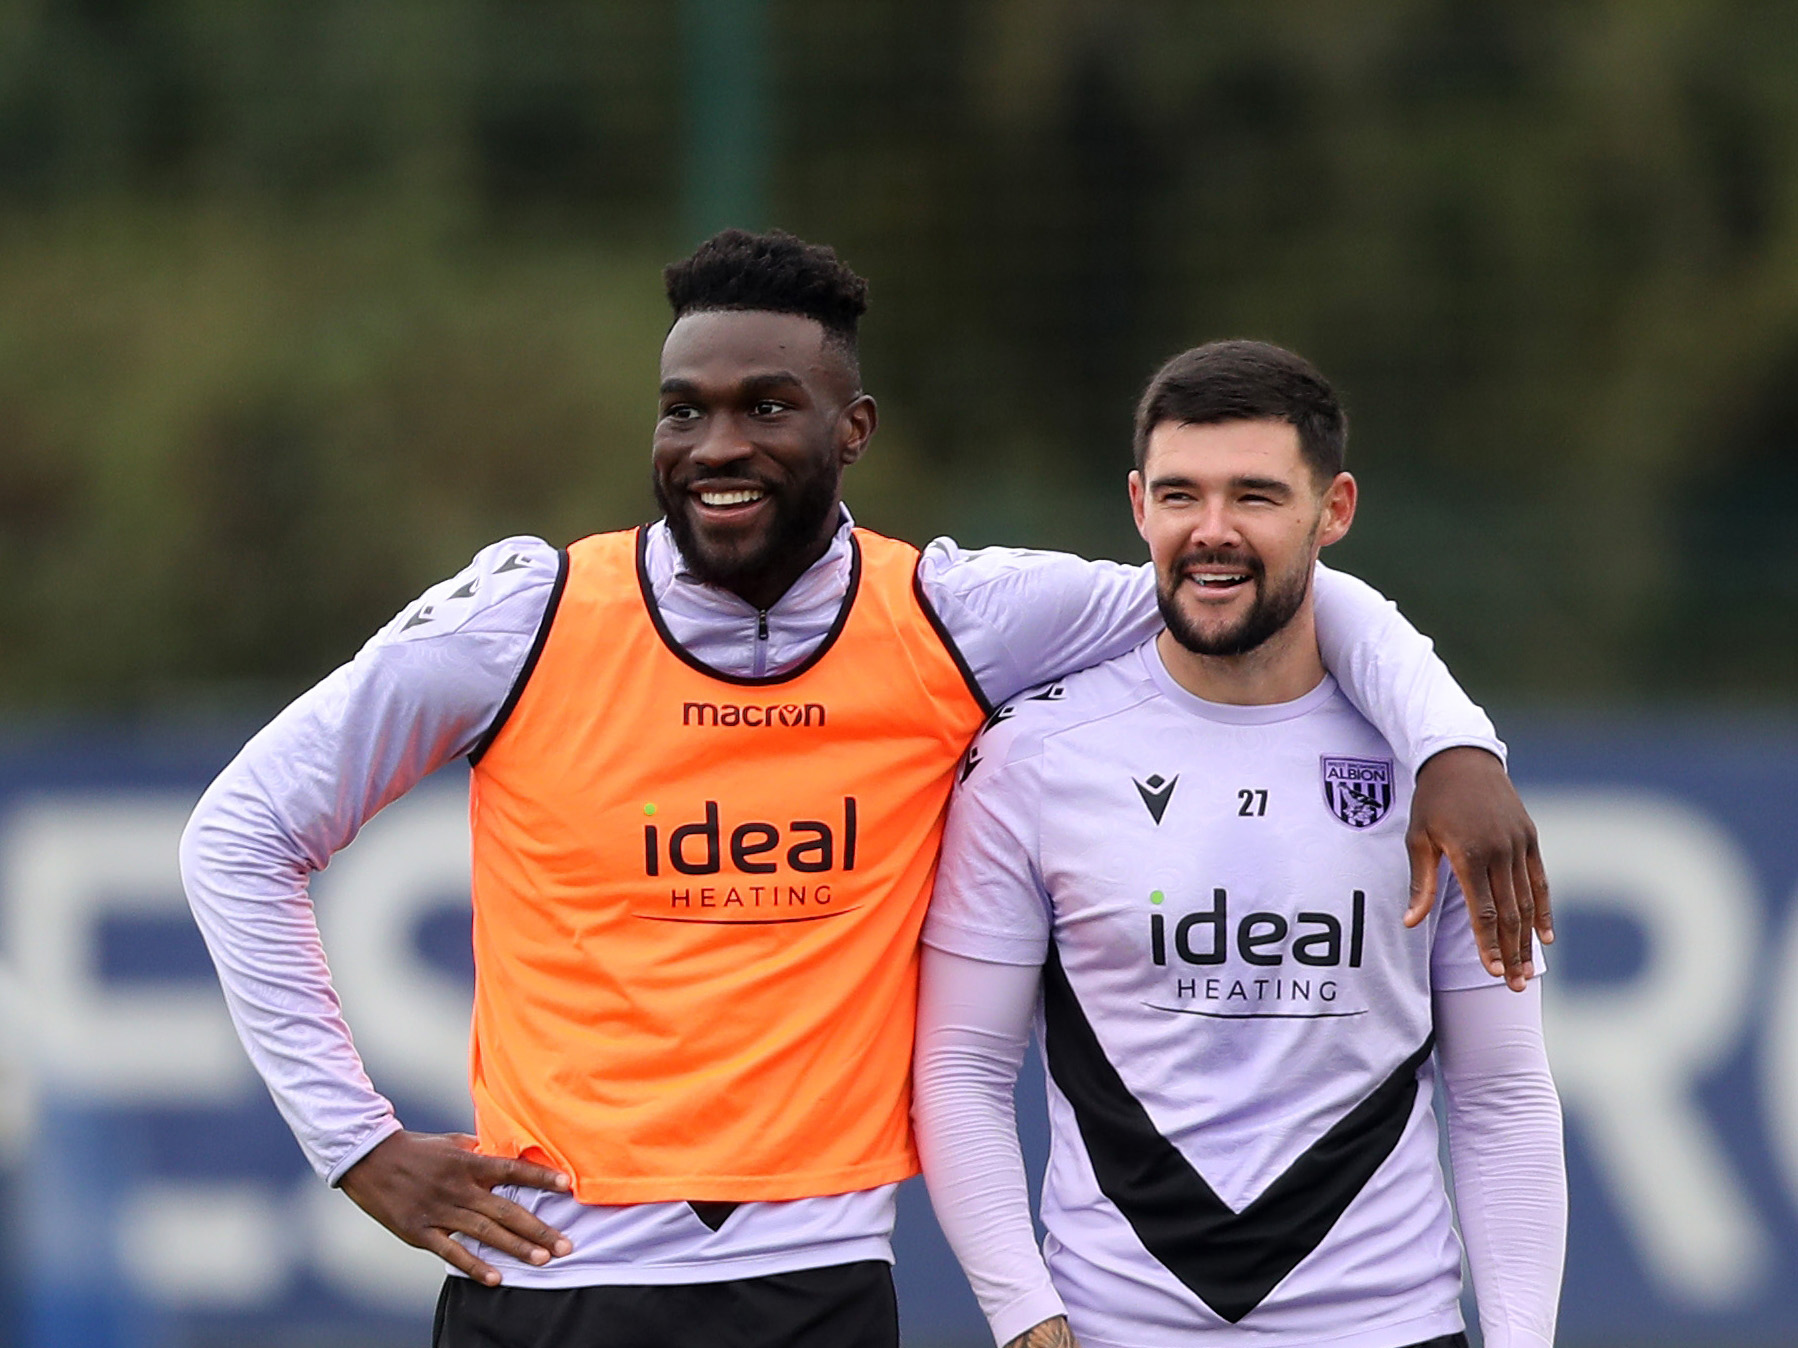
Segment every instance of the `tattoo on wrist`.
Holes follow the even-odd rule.
[[[1040,1323],[1008,1343],[1004,1348],[1078,1348],[1065,1316],[1058,1316]]]

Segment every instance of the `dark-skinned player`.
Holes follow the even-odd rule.
[[[918,936],[949,790],[974,731],[1014,694],[1133,648],[1158,625],[1151,571],[1046,552],[911,545],[856,528],[842,502],[842,475],[866,450],[878,423],[855,353],[867,287],[830,251],[785,236],[723,233],[666,272],[675,319],[664,344],[652,463],[661,520],[557,549],[531,537],[503,540],[402,611],[354,657],[259,733],[206,793],[183,839],[183,876],[246,1046],[316,1169],[402,1239],[436,1253],[452,1267],[438,1311],[438,1346],[745,1342],[849,1348],[896,1343],[890,1244],[896,1184],[917,1170],[907,1108]],[[309,878],[382,807],[455,758],[470,760],[476,977],[472,1081],[478,1138],[410,1133],[365,1075],[332,991],[307,891]],[[1548,907],[1531,825],[1504,772],[1492,726],[1393,607],[1352,577],[1317,572],[1319,643],[1343,689],[1419,777],[1411,824],[1415,921],[1433,901],[1437,856],[1446,852],[1462,877],[1488,965],[1523,984],[1532,926],[1548,935]]]

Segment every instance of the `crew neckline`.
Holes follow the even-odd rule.
[[[1338,692],[1337,682],[1327,671],[1319,684],[1296,699],[1284,702],[1267,704],[1235,704],[1210,701],[1197,696],[1178,683],[1167,669],[1157,646],[1158,633],[1138,647],[1137,655],[1147,675],[1164,698],[1186,713],[1219,723],[1243,725],[1273,724],[1299,718],[1316,710],[1332,700]]]

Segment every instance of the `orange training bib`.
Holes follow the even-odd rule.
[[[983,715],[974,692],[915,588],[916,549],[857,529],[851,583],[836,627],[814,655],[789,674],[761,679],[720,676],[676,648],[660,626],[642,564],[642,531],[593,536],[567,549],[563,587],[515,705],[474,767],[471,784],[476,980],[471,1082],[482,1151],[535,1158],[568,1171],[583,1203],[782,1200],[864,1189],[916,1173],[908,1110],[918,942],[955,766]]]

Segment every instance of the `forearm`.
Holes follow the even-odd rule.
[[[925,1177],[940,1226],[960,1261],[998,1344],[1007,1344],[1041,1323],[1064,1313],[1037,1246],[1012,1101],[1019,1066],[1027,1046],[1041,970],[970,959],[926,947],[923,953],[913,1109]]]
[[[1518,996],[1496,986],[1436,994],[1435,1010],[1457,1210],[1485,1342],[1491,1348],[1545,1348],[1553,1343],[1564,1253],[1567,1207],[1560,1107],[1543,1046],[1539,981]]]
[[[1465,745],[1487,749],[1503,760],[1506,750],[1489,718],[1468,696],[1434,652],[1433,643],[1406,620],[1393,603],[1363,581],[1319,564],[1315,573],[1317,634],[1324,662],[1351,701],[1385,737],[1412,773],[1442,749]]]
[[[192,912],[211,953],[230,1014],[248,1054],[315,1170],[332,1180],[399,1126],[389,1103],[373,1087],[356,1052],[331,981],[309,893],[310,876],[356,833],[366,811],[341,799],[305,756],[323,732],[318,704],[327,698],[315,689],[251,742],[215,781],[196,808],[181,841],[181,874]]]
[[[203,800],[184,834],[181,851],[183,879],[194,915],[214,960],[230,1014],[248,1054],[314,1169],[331,1180],[398,1126],[388,1102],[373,1089],[353,1045],[330,980],[307,889],[310,870],[243,782],[228,775]],[[259,812],[262,827],[244,827]]]
[[[252,740],[204,794],[183,836],[180,855],[184,887],[220,977],[229,1010],[250,1056],[315,1169],[333,1180],[398,1126],[388,1102],[374,1090],[355,1049],[331,983],[308,890],[309,879],[379,810],[474,744],[491,723],[528,651],[555,574],[555,554],[540,542],[520,538],[487,548],[463,573],[438,585],[396,616],[353,660],[303,695]]]

